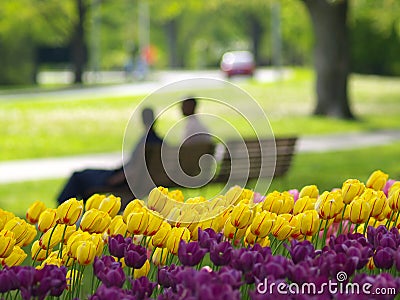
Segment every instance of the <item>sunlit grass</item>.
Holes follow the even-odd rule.
[[[0,161],[4,160],[58,156],[115,151],[121,150],[125,128],[135,108],[144,97],[109,97],[77,100],[55,99],[43,96],[39,99],[25,99],[0,101]],[[313,73],[306,69],[295,69],[291,78],[272,83],[258,83],[253,80],[235,82],[252,96],[263,109],[271,124],[273,132],[277,135],[303,135],[353,131],[364,131],[389,128],[400,128],[400,105],[398,101],[400,93],[400,78],[375,77],[355,75],[351,77],[350,91],[353,109],[358,118],[356,121],[328,119],[311,116],[314,103]],[[252,130],[244,125],[244,119],[222,106],[210,102],[200,104],[199,111],[206,113],[212,112],[231,122],[242,136],[252,136]],[[180,116],[179,106],[176,106],[161,117],[157,130],[164,135]],[[247,116],[251,116],[255,106],[249,105],[249,99],[231,98],[220,91],[221,98],[244,112]],[[181,97],[182,92],[165,96],[167,97],[151,104],[158,113],[169,100],[168,97]],[[209,122],[209,128],[221,138],[229,137],[217,123]],[[258,125],[258,119],[253,119],[253,125]],[[140,135],[140,129],[134,133]]]
[[[355,150],[338,151],[325,153],[314,153],[310,154],[300,153],[295,155],[292,167],[285,177],[273,180],[268,192],[275,190],[282,191],[295,188],[299,189],[306,185],[315,184],[319,187],[320,192],[333,189],[341,186],[342,182],[349,178],[355,178],[365,182],[373,171],[379,169],[389,174],[391,178],[400,179],[400,165],[396,163],[398,158],[400,143],[399,142],[388,145]],[[18,215],[23,216],[30,203],[36,200],[42,200],[49,207],[56,207],[56,198],[66,179],[56,179],[50,180],[33,181],[0,185],[0,207],[13,212]],[[224,185],[219,184],[215,185],[209,185],[202,189],[188,190],[182,189],[186,198],[201,195],[208,197],[218,194],[222,189]]]

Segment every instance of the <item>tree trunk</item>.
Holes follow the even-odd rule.
[[[179,27],[177,19],[172,19],[166,22],[165,24],[165,28],[167,39],[168,48],[169,56],[169,67],[171,68],[175,68],[182,67],[182,57],[181,59],[179,55],[178,36],[178,27]]]
[[[262,40],[262,36],[264,32],[262,25],[256,17],[257,16],[252,16],[254,17],[250,19],[250,33],[252,40],[252,50],[256,64],[259,65],[261,62],[259,51],[260,45]]]
[[[74,83],[83,83],[83,76],[84,68],[86,60],[86,51],[85,38],[84,23],[86,15],[87,9],[86,5],[84,4],[84,0],[78,0],[76,1],[78,17],[77,22],[74,29],[72,38],[71,42],[72,52],[72,59],[74,71]]]
[[[353,118],[349,103],[347,88],[348,84],[349,66],[349,45],[347,21],[348,7],[348,0],[338,0],[334,2],[327,0],[304,0],[311,17],[315,38],[315,51],[314,55],[316,74],[316,81],[317,103],[314,114],[342,118]]]

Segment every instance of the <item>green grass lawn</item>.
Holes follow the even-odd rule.
[[[400,179],[400,165],[397,164],[400,146],[400,141],[392,144],[378,147],[371,147],[363,149],[307,154],[303,153],[295,155],[293,164],[286,177],[277,179],[272,182],[269,192],[276,190],[282,191],[294,188],[301,189],[304,185],[315,184],[319,187],[320,192],[341,186],[342,182],[349,178],[355,178],[365,182],[370,174],[375,170],[380,169],[389,174],[390,178]],[[64,179],[58,179],[56,180],[47,180],[32,182],[24,182],[4,185],[0,185],[0,207],[13,212],[21,216],[23,216],[30,203],[36,200],[42,200],[48,207],[56,207],[55,197],[64,183]],[[192,197],[201,194],[208,197],[216,194],[222,189],[222,185],[213,185],[201,190],[183,190],[185,197]]]
[[[8,160],[116,151],[121,149],[125,128],[134,109],[144,97],[119,97],[73,100],[44,98],[37,99],[0,100],[0,161]],[[313,76],[310,70],[294,70],[294,76],[288,79],[272,83],[258,83],[252,80],[236,83],[251,95],[264,110],[270,121],[273,130],[276,135],[303,135],[350,131],[373,130],[385,128],[400,128],[400,107],[398,100],[400,93],[400,79],[353,75],[350,81],[350,90],[353,110],[358,117],[357,121],[336,120],[310,116],[314,104],[313,85]],[[245,136],[252,135],[252,130],[244,125],[244,119],[223,107],[208,102],[207,106],[200,104],[200,112],[212,112],[228,120]],[[180,116],[179,107],[174,107],[170,113],[161,118],[157,130],[164,135]],[[222,99],[243,110],[249,109],[246,100],[231,98],[222,91],[220,95]],[[215,123],[210,122],[209,126],[216,135],[224,136],[225,132]],[[158,113],[166,102],[161,100],[152,104]],[[168,96],[180,97],[183,95],[177,94]],[[252,120],[256,126],[258,120]],[[251,114],[251,110],[246,112]]]
[[[117,151],[121,149],[124,131],[132,112],[144,97],[121,97],[105,98],[73,100],[41,98],[0,101],[0,161],[19,159],[58,156],[111,151]],[[350,81],[350,91],[353,109],[358,118],[356,121],[329,119],[310,116],[313,106],[313,76],[310,70],[294,70],[294,75],[289,79],[271,83],[258,83],[252,80],[236,83],[255,98],[268,116],[275,135],[304,135],[354,131],[367,131],[381,129],[400,129],[400,104],[398,103],[400,94],[400,78],[393,78],[353,75]],[[339,186],[344,180],[351,177],[365,180],[374,169],[381,169],[394,178],[400,178],[400,167],[397,163],[400,143],[390,145],[356,150],[326,153],[300,154],[295,156],[293,166],[286,177],[273,182],[270,190],[284,190],[301,187],[308,184],[316,184],[323,190]],[[0,207],[22,215],[31,202],[40,199],[50,206],[56,206],[55,198],[65,179],[49,180],[0,185]],[[253,134],[251,128],[245,125],[243,118],[211,103],[210,107],[200,106],[200,112],[213,112],[228,120],[245,136]],[[161,118],[158,123],[157,130],[164,134],[180,115],[179,108],[175,107],[168,116]],[[241,99],[231,98],[231,104],[246,110],[248,104]],[[223,130],[210,121],[209,127],[218,134],[224,135]],[[221,186],[206,188],[202,193],[213,195]],[[157,112],[165,103],[162,99],[153,105]],[[187,192],[187,197],[198,191]],[[168,96],[180,97],[176,94]]]

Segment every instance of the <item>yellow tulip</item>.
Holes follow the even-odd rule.
[[[0,208],[0,230],[2,230],[7,222],[15,217],[16,216],[12,213],[4,210]]]
[[[40,215],[46,208],[45,204],[41,201],[35,201],[35,202],[31,204],[31,205],[26,213],[26,218],[28,222],[32,224],[36,224],[38,221]]]
[[[79,201],[74,198],[72,198],[68,200],[59,205],[56,211],[57,215],[57,223],[62,224],[72,225],[76,223],[80,217],[83,211],[83,200]]]
[[[283,240],[288,238],[292,233],[294,229],[294,227],[290,226],[290,223],[283,217],[279,215],[278,215],[275,221],[274,226],[271,232],[278,240]]]
[[[62,240],[63,228],[59,226],[55,225],[56,227],[51,228],[43,234],[39,240],[39,243],[42,249],[46,249],[45,250],[54,248],[57,244],[61,243]]]
[[[44,268],[44,266],[49,265],[54,265],[58,267],[60,267],[63,265],[62,260],[62,259],[57,257],[58,255],[58,251],[55,251],[53,255],[51,255],[44,260],[42,261],[41,265],[35,268],[39,270]]]
[[[326,220],[335,218],[337,215],[341,213],[344,207],[343,199],[342,198],[341,191],[337,190],[339,191],[330,192],[326,191],[320,195],[316,202],[315,207],[315,208],[319,215],[321,219],[322,219]]]
[[[307,236],[311,236],[317,233],[320,222],[319,220],[318,213],[314,210],[308,210],[298,215],[299,225],[300,229],[300,233]]]
[[[355,197],[360,195],[364,192],[365,186],[365,185],[358,180],[356,179],[348,179],[343,183],[341,191],[342,191],[343,202],[348,205]]]
[[[378,191],[383,189],[388,179],[388,174],[385,173],[380,170],[377,170],[372,173],[368,179],[366,185],[366,187],[371,188]]]
[[[136,199],[131,201],[130,201],[125,208],[123,212],[123,219],[125,223],[127,222],[127,218],[130,213],[135,212],[140,212],[145,206],[144,202],[142,200]]]
[[[152,236],[152,244],[154,247],[158,247],[161,248],[166,247],[166,244],[168,240],[171,230],[172,230],[170,225],[168,223],[164,222],[160,229]]]
[[[87,211],[93,208],[94,208],[98,209],[102,200],[106,198],[106,195],[94,194],[86,200],[85,209]]]
[[[69,267],[73,265],[74,259],[69,255],[68,250],[66,246],[64,246],[62,250],[62,258],[61,256],[62,263],[65,267]]]
[[[388,196],[392,196],[391,195],[395,190],[400,189],[400,181],[395,181],[397,182],[394,182],[392,186],[389,188],[388,192]]]
[[[257,242],[260,246],[265,247],[270,247],[270,240],[268,236],[267,236],[263,239],[257,240]]]
[[[120,234],[123,236],[125,236],[127,232],[127,225],[124,223],[123,218],[121,215],[117,215],[112,219],[107,231],[108,235],[111,236],[115,236],[119,234]]]
[[[93,243],[95,247],[96,256],[101,256],[103,251],[104,245],[105,244],[101,234],[91,234],[90,238],[87,240]]]
[[[175,190],[168,192],[168,196],[172,199],[178,202],[182,202],[183,204],[184,200],[184,196],[181,190]]]
[[[41,213],[41,214],[38,221],[38,227],[39,231],[44,232],[48,231],[47,230],[55,225],[57,218],[57,216],[56,209],[53,209],[49,208],[45,210]]]
[[[316,200],[316,198],[312,198],[308,196],[303,196],[305,197],[300,198],[294,203],[293,214],[296,215],[300,213],[304,212],[308,210],[314,209]]]
[[[21,246],[27,235],[29,231],[28,224],[26,221],[18,217],[14,217],[14,218],[10,220],[5,224],[4,229],[7,230],[14,232],[15,235],[16,245]]]
[[[236,227],[233,226],[231,221],[230,216],[226,221],[223,229],[223,233],[225,237],[231,240],[235,239],[235,241],[240,240],[245,235],[246,231],[247,228],[240,229]]]
[[[148,236],[152,236],[160,229],[163,224],[163,219],[160,214],[156,213],[158,212],[148,211],[148,223],[143,233],[144,235]]]
[[[386,205],[383,211],[380,215],[376,217],[377,220],[381,222],[382,221],[386,219],[389,219],[391,214],[392,214],[392,211],[390,207],[388,206],[390,205]],[[386,223],[382,224],[382,225],[386,225],[384,224]],[[376,227],[378,226],[377,224]]]
[[[177,254],[179,246],[179,244],[181,240],[185,241],[189,241],[190,237],[190,233],[188,229],[185,227],[180,227],[182,228],[173,227],[171,231],[168,238],[166,245],[166,246],[170,253],[175,254]]]
[[[111,218],[116,216],[118,213],[121,207],[121,199],[120,197],[116,197],[113,195],[109,195],[109,196],[101,200],[98,210],[103,211],[109,214]]]
[[[366,201],[364,201],[362,197],[357,197],[350,203],[349,208],[349,218],[352,223],[357,224],[361,224],[366,222],[369,217],[371,212],[371,208],[370,204]]]
[[[290,213],[293,209],[294,203],[294,199],[292,195],[288,192],[283,192],[281,193],[277,191],[274,191],[266,196],[266,197],[263,204],[263,209],[274,213],[279,214]]]
[[[397,212],[400,210],[400,189],[395,189],[391,194],[388,199],[388,204],[392,211]]]
[[[242,191],[243,189],[237,185],[228,190],[225,195],[226,203],[227,206],[232,205],[236,205],[241,199]]]
[[[256,241],[257,239],[258,241],[258,236],[255,235],[251,232],[250,227],[248,227],[245,234],[245,242],[246,246],[249,245],[254,245]]]
[[[35,225],[27,224],[27,233],[24,238],[19,245],[23,247],[27,246],[28,245],[36,238],[37,232]]]
[[[235,227],[239,229],[243,229],[247,227],[250,223],[251,225],[253,213],[249,206],[241,202],[233,208],[230,219],[231,224]]]
[[[70,256],[76,258],[76,255],[77,249],[81,242],[88,241],[91,237],[91,235],[87,232],[86,232],[79,230],[72,234],[68,240],[67,245],[67,250]]]
[[[276,214],[268,212],[269,211],[263,211],[261,212],[256,214],[256,215],[250,227],[249,227],[252,234],[260,238],[263,238],[269,234],[273,228],[276,217]]]
[[[4,229],[0,231],[0,258],[4,258],[9,256],[13,250],[14,247],[16,243],[15,236],[14,232],[7,230]]]
[[[150,193],[148,197],[148,200],[147,205],[149,209],[156,211],[162,215],[167,216],[172,208],[176,202],[177,201],[174,201],[168,197],[168,189],[161,187],[157,187],[159,188],[154,188]]]
[[[41,248],[41,247],[38,240],[34,242],[31,247],[31,256],[32,260],[38,261],[42,261],[46,259],[46,257],[47,251]]]
[[[307,196],[311,198],[317,199],[319,195],[319,191],[316,185],[307,185],[309,186],[305,186],[300,190],[299,194],[299,198],[303,198],[303,197]]]
[[[127,228],[130,233],[134,235],[142,234],[145,230],[146,229],[148,224],[149,218],[147,211],[143,209],[141,212],[134,212],[130,214],[127,218]]]
[[[111,222],[111,218],[108,213],[94,208],[93,208],[88,211],[85,212],[80,223],[80,229],[84,231],[88,231],[90,233],[101,233],[105,231],[108,227]]]
[[[96,253],[96,247],[93,242],[89,241],[83,241],[85,242],[81,242],[76,251],[76,258],[79,264],[82,265],[87,265],[92,263],[95,257]]]
[[[23,249],[18,246],[14,246],[14,247],[11,253],[8,257],[2,259],[1,262],[3,266],[9,266],[7,267],[17,266],[21,265],[27,256]]]
[[[146,260],[145,264],[139,269],[134,269],[134,278],[137,279],[141,277],[143,277],[147,276],[150,270],[150,264],[149,260]]]
[[[291,235],[291,237],[296,238],[296,239],[300,237],[301,233],[300,232],[300,226],[298,218],[298,215],[286,214],[281,214],[280,216],[290,223],[289,224],[293,229]]]
[[[153,262],[155,266],[163,266],[166,264],[166,260],[168,252],[167,249],[161,248],[156,248],[154,251],[152,258],[152,262]]]
[[[376,218],[383,213],[388,205],[388,201],[385,194],[381,191],[379,191],[376,193],[376,197],[373,198],[369,201],[367,202],[370,204],[371,208],[371,217]]]
[[[75,223],[74,225],[68,226],[68,224],[65,228],[65,225],[61,227],[60,226],[60,231],[62,227],[62,229],[64,234],[64,239],[62,241],[63,244],[66,245],[69,239],[72,235],[72,234],[76,232],[77,229]]]

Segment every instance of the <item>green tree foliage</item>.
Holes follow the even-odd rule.
[[[372,74],[400,75],[400,58],[399,54],[400,48],[400,2],[395,0],[381,0],[379,1],[353,1],[351,7],[353,15],[351,24],[352,62],[352,70],[356,72]]]

